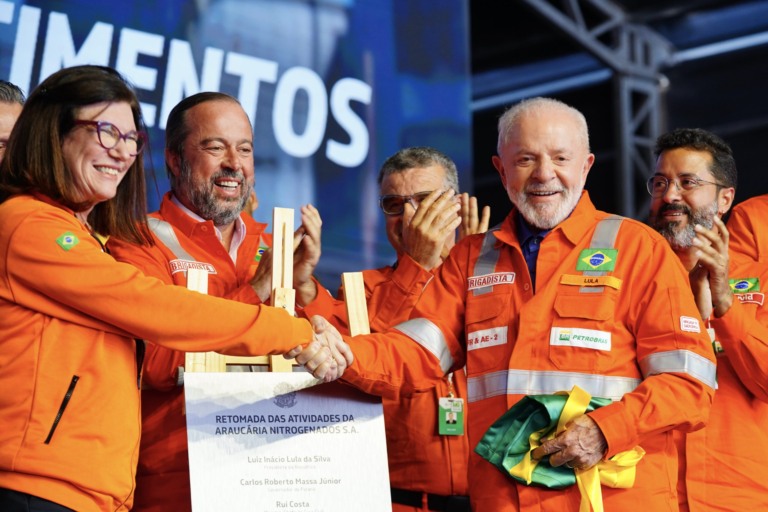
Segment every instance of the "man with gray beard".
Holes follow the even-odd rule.
[[[768,504],[768,484],[761,476],[764,466],[763,455],[768,449],[768,439],[764,427],[768,422],[768,336],[759,281],[761,265],[740,264],[729,249],[729,233],[721,219],[729,210],[733,201],[737,179],[736,167],[731,148],[718,136],[702,129],[678,129],[658,137],[656,144],[657,161],[654,175],[647,182],[652,199],[650,207],[650,224],[664,236],[678,256],[686,272],[701,315],[706,322],[716,356],[718,389],[714,397],[708,425],[705,429],[687,434],[678,431],[677,441],[679,457],[678,500],[681,509],[693,512],[725,510],[764,510]]]
[[[577,478],[596,467],[601,472],[621,458],[642,456],[631,487],[601,487],[604,510],[676,510],[674,474],[677,464],[672,431],[694,431],[705,425],[715,385],[714,357],[688,284],[676,257],[663,238],[646,225],[596,210],[584,187],[595,157],[590,150],[587,123],[583,113],[553,98],[531,98],[511,107],[499,118],[497,154],[491,158],[513,207],[504,221],[484,234],[469,235],[457,243],[422,293],[409,319],[387,331],[349,339],[356,359],[341,378],[364,391],[388,397],[406,397],[419,392],[449,371],[466,368],[469,445],[473,447],[467,473],[472,510],[502,512],[576,512],[584,508]],[[576,396],[583,393],[601,403],[593,410],[584,404],[572,415],[542,407],[561,399],[563,392]]]
[[[164,197],[159,211],[150,214],[149,223],[155,238],[153,248],[110,241],[109,248],[115,258],[135,265],[145,273],[162,279],[169,284],[186,286],[186,269],[201,268],[207,270],[208,294],[252,304],[267,303],[271,293],[271,235],[244,210],[254,187],[253,134],[251,124],[244,110],[235,98],[219,92],[203,92],[183,99],[171,112],[167,121],[165,157],[171,189]],[[166,349],[148,343],[143,369],[142,430],[134,509],[141,511],[189,511],[191,507],[186,426],[183,411],[184,398],[180,375],[186,353]],[[294,286],[301,315],[329,314],[340,306],[312,276],[320,256],[321,219],[312,205],[301,207],[302,224],[294,236]]]

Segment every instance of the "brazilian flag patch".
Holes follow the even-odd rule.
[[[56,239],[56,243],[65,251],[69,251],[79,243],[77,236],[70,232],[65,232]]]
[[[729,279],[729,285],[733,292],[738,294],[745,293],[758,292],[760,288],[759,283],[759,278],[741,278],[737,279]]]
[[[618,250],[616,249],[597,249],[585,249],[581,251],[577,264],[576,270],[583,271],[614,271]]]
[[[267,246],[259,246],[259,247],[255,255],[254,260],[256,262],[260,262],[261,257],[268,248]]]

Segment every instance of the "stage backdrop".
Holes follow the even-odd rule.
[[[445,152],[457,162],[463,190],[471,190],[471,144],[467,0],[138,0],[115,2],[102,0],[30,1],[0,0],[0,77],[12,81],[28,92],[46,77],[60,68],[85,63],[113,66],[136,86],[150,135],[151,162],[147,162],[149,206],[155,210],[168,186],[163,160],[164,127],[169,110],[183,97],[208,89],[236,95],[251,118],[255,134],[256,189],[260,203],[255,218],[270,223],[273,206],[297,208],[309,202],[318,207],[323,219],[323,253],[318,274],[324,284],[335,292],[341,272],[381,266],[395,261],[384,233],[383,216],[377,206],[377,171],[384,159],[406,145],[431,145]]]

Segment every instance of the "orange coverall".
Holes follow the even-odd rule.
[[[753,260],[750,256],[757,255],[756,246],[768,247],[768,232],[745,232],[741,221],[746,221],[747,230],[755,224],[748,219],[765,219],[768,214],[768,203],[749,200],[727,224],[732,240],[749,240],[762,234],[764,238],[756,241],[747,254],[731,251],[729,271],[732,281],[744,283],[748,278],[757,278],[759,285],[742,291],[737,285],[732,307],[720,318],[711,318],[710,323],[716,335],[716,345],[718,388],[715,394],[709,421],[706,428],[686,436],[686,463],[685,481],[688,509],[694,512],[706,512],[742,510],[768,510],[768,482],[765,477],[765,457],[768,452],[768,333],[768,307],[765,303],[765,293],[768,288],[768,265]]]
[[[754,260],[763,261],[768,260],[768,224],[765,219],[768,212],[768,194],[750,198],[734,206],[731,211],[727,225],[730,234],[729,247],[732,252],[741,254]]]
[[[466,433],[460,436],[438,434],[438,398],[448,397],[451,389],[448,378],[442,378],[432,389],[406,397],[383,398],[390,485],[392,488],[421,493],[422,507],[415,507],[397,503],[392,504],[393,512],[407,512],[421,510],[429,510],[426,505],[430,494],[442,497],[454,495],[467,496],[468,486],[467,478],[469,447]],[[433,278],[433,274],[425,270],[409,256],[405,255],[398,259],[397,266],[363,271],[371,332],[380,332],[407,320],[422,292]],[[454,395],[464,399],[466,408],[466,375],[462,368],[452,374]],[[337,324],[346,322],[346,318],[333,320]]]
[[[0,364],[0,487],[31,494],[83,512],[124,511],[131,509],[141,424],[139,384],[142,342],[133,338],[150,339],[175,349],[186,348],[201,351],[221,349],[236,355],[281,354],[312,339],[312,329],[308,321],[291,317],[283,310],[235,303],[166,285],[156,278],[147,277],[131,265],[116,262],[74,216],[73,212],[42,196],[19,195],[0,204]]]
[[[148,343],[144,362],[143,375],[146,386],[142,394],[142,415],[143,427],[138,466],[134,510],[163,512],[191,510],[191,504],[186,419],[183,413],[184,401],[183,387],[177,384],[179,367],[184,367],[185,352]],[[264,232],[267,225],[255,222],[249,215],[240,215],[246,226],[246,235],[237,252],[236,265],[218,238],[212,221],[201,222],[191,217],[174,203],[169,192],[164,197],[159,211],[150,215],[171,224],[183,249],[199,262],[211,265],[208,277],[208,294],[246,303],[259,304],[260,300],[249,283],[256,271],[260,251],[272,245],[272,236]],[[132,264],[147,274],[158,278],[167,283],[186,287],[186,273],[180,270],[174,272],[170,264],[178,257],[155,236],[155,247],[141,246],[114,241],[109,244],[110,250],[116,259]],[[318,298],[313,304],[314,311],[321,315],[324,306],[336,303],[325,289],[318,285]],[[198,313],[203,318],[207,318],[207,311]],[[182,269],[183,264],[173,266]]]
[[[490,425],[525,395],[555,393],[578,385],[594,396],[614,399],[613,403],[590,413],[608,442],[607,458],[640,444],[647,453],[638,466],[634,487],[627,489],[602,488],[605,510],[677,510],[677,455],[670,429],[697,430],[706,424],[715,384],[715,366],[711,346],[678,259],[662,236],[640,223],[625,218],[615,241],[615,268],[608,273],[611,279],[603,287],[584,286],[593,293],[581,292],[585,279],[576,268],[590,242],[597,223],[608,215],[595,209],[585,192],[573,213],[545,237],[539,249],[535,295],[515,231],[514,210],[499,228],[463,239],[453,250],[417,303],[410,320],[385,333],[350,338],[356,359],[342,378],[367,392],[390,396],[427,389],[443,372],[466,365],[468,376],[470,446],[475,447]],[[479,456],[470,453],[469,491],[474,511],[579,511],[580,495],[576,485],[559,491],[519,484]],[[610,342],[609,348],[575,342],[577,334]]]

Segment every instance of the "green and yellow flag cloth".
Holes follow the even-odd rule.
[[[551,395],[528,395],[512,407],[491,426],[476,447],[475,452],[493,464],[510,477],[526,485],[538,485],[558,490],[577,483],[582,497],[580,512],[603,512],[601,484],[614,488],[629,488],[634,484],[635,466],[646,452],[638,446],[631,450],[617,454],[609,460],[605,460],[586,470],[568,468],[564,466],[554,467],[549,464],[548,457],[538,460],[532,458],[531,453],[546,440],[565,430],[567,423],[581,415],[611,403],[611,399],[593,398],[577,385],[569,392],[561,392]]]

